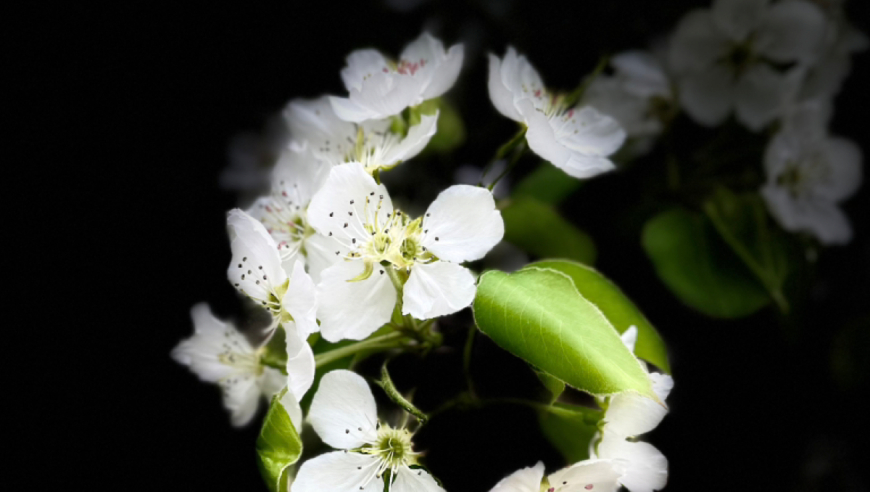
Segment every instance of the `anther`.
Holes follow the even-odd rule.
[[[334,212],[330,212],[329,215],[329,217],[333,217]]]
[[[348,227],[348,223],[344,223],[343,227],[346,228]]]

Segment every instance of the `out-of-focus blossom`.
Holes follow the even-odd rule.
[[[524,56],[520,55],[510,46],[502,59],[489,54],[489,95],[496,109],[505,116],[527,126],[526,140],[531,150],[572,176],[578,178],[587,178],[614,169],[614,165],[607,157],[619,149],[625,139],[625,133],[615,119],[591,107],[568,107],[565,95],[551,92],[545,87],[539,74]]]
[[[710,9],[694,10],[683,17],[672,39],[669,54],[669,64],[677,79],[680,101],[687,113],[700,123],[709,126],[721,124],[733,110],[738,120],[752,130],[759,130],[781,115],[784,98],[804,68],[817,61],[825,36],[825,18],[821,10],[809,1],[772,2],[768,0],[716,0]],[[785,73],[778,67],[789,64],[796,65]]]
[[[398,114],[408,107],[418,105],[427,100],[440,96],[452,87],[457,78],[463,62],[464,50],[462,43],[455,45],[445,51],[442,42],[424,32],[419,38],[404,48],[398,61],[391,60],[376,50],[368,49],[354,51],[347,58],[347,65],[341,72],[342,79],[349,94],[348,98],[329,97],[336,115],[345,121],[360,122],[371,119],[383,119]]]
[[[500,481],[490,492],[538,492],[542,491],[553,492],[615,492],[619,487],[618,480],[622,473],[622,468],[620,464],[611,460],[595,459],[579,462],[545,477],[545,470],[543,462],[538,462],[535,466],[524,468],[513,473]]]

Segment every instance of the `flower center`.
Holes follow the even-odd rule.
[[[297,253],[304,239],[313,234],[313,230],[307,223],[306,212],[299,203],[295,204],[288,196],[288,192],[284,191],[281,198],[275,195],[259,203],[257,216],[278,245],[278,249],[282,259]]]
[[[823,182],[829,178],[830,169],[826,161],[817,155],[813,155],[806,158],[789,162],[786,168],[782,173],[778,175],[776,181],[779,186],[785,188],[795,198],[805,195],[809,193],[814,183],[818,183]]]
[[[736,78],[747,71],[758,59],[754,51],[752,39],[751,38],[742,42],[732,44],[729,50],[724,56],[723,61],[731,70]]]
[[[384,467],[393,469],[401,466],[405,466],[415,464],[418,453],[415,453],[412,448],[411,433],[404,429],[395,429],[383,423],[378,430],[378,436],[376,441],[372,447],[364,448],[362,451],[368,454],[378,455]]]
[[[350,139],[353,146],[343,155],[343,162],[357,162],[361,163],[368,174],[372,174],[375,170],[380,169],[388,170],[396,166],[396,162],[385,162],[390,150],[400,143],[401,137],[388,129],[383,131],[371,131],[367,134],[361,125],[357,129],[356,140]]]

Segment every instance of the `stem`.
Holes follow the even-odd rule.
[[[492,167],[497,161],[501,160],[512,150],[524,140],[527,128],[524,124],[520,131],[512,137],[509,141],[504,144],[497,150],[495,155],[485,167],[482,173],[478,186],[483,187],[483,180]]]
[[[598,63],[591,73],[585,77],[577,87],[570,93],[566,96],[564,100],[566,107],[572,107],[580,100],[590,85],[604,70],[607,66],[610,59],[609,55],[604,55],[599,59]]]
[[[515,166],[526,149],[525,145],[521,143],[517,148],[510,162],[505,169],[488,187],[489,190],[492,191],[499,181],[509,173]]]
[[[469,394],[473,399],[477,399],[476,393],[474,387],[473,380],[471,376],[470,367],[473,345],[477,329],[474,326],[470,326],[463,353],[463,371],[465,376]]]
[[[400,345],[405,335],[399,332],[394,332],[359,342],[315,355],[316,368],[334,361],[357,353],[366,350],[377,350],[394,348]]]
[[[282,364],[278,361],[274,360],[270,358],[261,358],[260,361],[261,365],[273,368],[280,370],[283,374],[287,374],[286,364]]]

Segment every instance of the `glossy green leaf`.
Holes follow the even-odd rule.
[[[681,208],[675,208],[659,214],[648,221],[644,227],[642,238],[643,247],[653,263],[660,278],[683,303],[709,316],[724,318],[735,318],[748,315],[769,304],[771,298],[720,236],[711,223],[704,215],[693,213]]]
[[[548,162],[542,162],[537,168],[519,182],[513,189],[512,197],[516,199],[523,198],[532,198],[544,204],[557,205],[563,201],[571,194],[582,186],[584,181],[571,177]]]
[[[297,462],[302,452],[302,444],[299,434],[281,400],[286,393],[286,389],[273,397],[268,411],[264,419],[262,427],[256,443],[259,470],[271,492],[283,492],[287,490],[288,473],[290,466]]]
[[[789,269],[786,249],[782,237],[769,227],[766,208],[759,195],[755,193],[737,195],[724,188],[718,188],[704,204],[704,211],[719,234],[768,292],[772,298],[783,312],[787,312],[789,308],[788,303],[783,293],[783,285]]]
[[[473,307],[475,319],[478,327],[504,349],[542,370],[576,388],[598,396],[633,390],[656,400],[647,374],[637,359],[623,344],[616,330],[601,312],[578,292],[570,276],[556,270],[537,267],[529,267],[510,274],[498,271],[488,271],[481,276]]]
[[[666,373],[670,373],[666,345],[656,330],[630,299],[611,281],[593,268],[581,263],[561,260],[545,260],[529,265],[532,266],[555,269],[570,276],[581,295],[594,304],[621,334],[634,324],[638,330],[638,336],[634,353],[640,358],[653,364]]]
[[[569,465],[589,458],[589,445],[598,429],[597,424],[603,415],[597,410],[580,407],[557,404],[549,409],[540,411],[538,417],[540,426],[545,436],[564,457]]]
[[[549,400],[551,404],[555,402],[564,391],[566,386],[564,382],[557,378],[533,366],[532,369],[551,396]]]
[[[501,211],[505,224],[505,239],[533,256],[544,258],[565,258],[589,264],[593,264],[596,256],[595,245],[589,236],[564,218],[552,207],[531,198],[520,198],[509,202]]]

